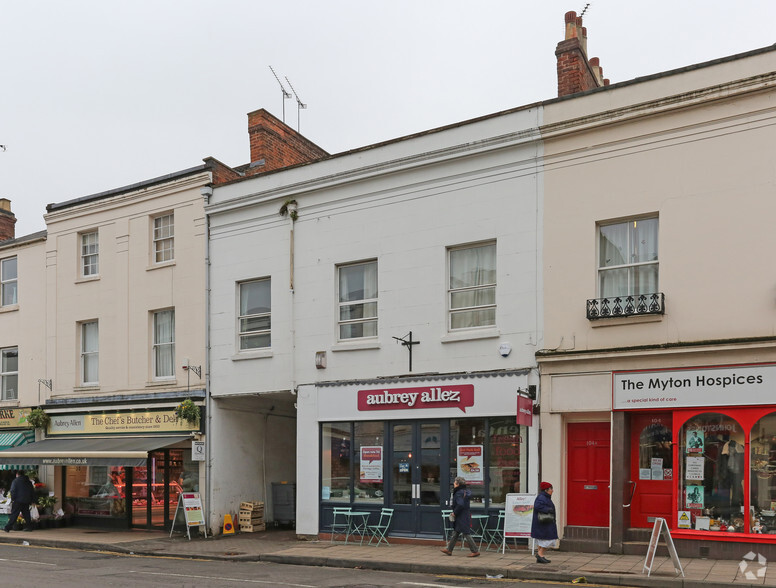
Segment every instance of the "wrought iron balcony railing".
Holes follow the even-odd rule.
[[[665,301],[663,293],[653,293],[649,294],[632,295],[615,297],[592,299],[587,300],[587,319],[592,320],[611,318],[660,314],[665,314]]]

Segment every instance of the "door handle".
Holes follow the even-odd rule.
[[[636,490],[637,484],[635,481],[629,480],[627,483],[632,484],[632,488],[630,497],[628,503],[623,505],[623,508],[627,508],[631,506],[632,500]]]

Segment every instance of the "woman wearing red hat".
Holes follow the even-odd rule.
[[[544,556],[546,548],[553,546],[558,537],[555,513],[555,508],[551,497],[553,492],[553,488],[551,484],[547,482],[540,482],[540,491],[534,503],[533,517],[531,531],[531,536],[535,541],[538,547],[536,559],[538,563],[546,564],[551,562]]]

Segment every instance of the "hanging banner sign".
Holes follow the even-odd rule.
[[[533,403],[532,399],[524,395],[518,394],[517,401],[517,416],[516,423],[519,425],[532,426],[533,409]]]
[[[465,479],[467,485],[484,485],[484,454],[482,445],[459,445],[457,448],[457,475]]]
[[[366,483],[376,483],[383,482],[383,446],[361,446],[360,451],[360,481]]]

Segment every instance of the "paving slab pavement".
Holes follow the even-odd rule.
[[[0,543],[21,544],[25,541],[34,546],[118,553],[124,555],[270,562],[286,564],[399,571],[475,577],[500,576],[506,578],[569,582],[583,577],[583,583],[638,587],[719,588],[735,585],[776,586],[776,564],[761,566],[755,561],[743,570],[737,561],[682,558],[684,577],[676,573],[669,557],[656,557],[650,577],[643,573],[644,557],[631,555],[591,554],[572,552],[551,552],[551,564],[538,564],[528,549],[509,549],[503,554],[499,551],[483,551],[479,558],[467,558],[468,550],[456,549],[452,558],[441,553],[442,542],[403,544],[394,541],[391,545],[374,546],[318,540],[299,540],[292,529],[270,530],[260,533],[241,533],[204,538],[198,535],[189,540],[185,534],[143,530],[124,530],[120,531],[65,527],[61,528],[0,533]]]

